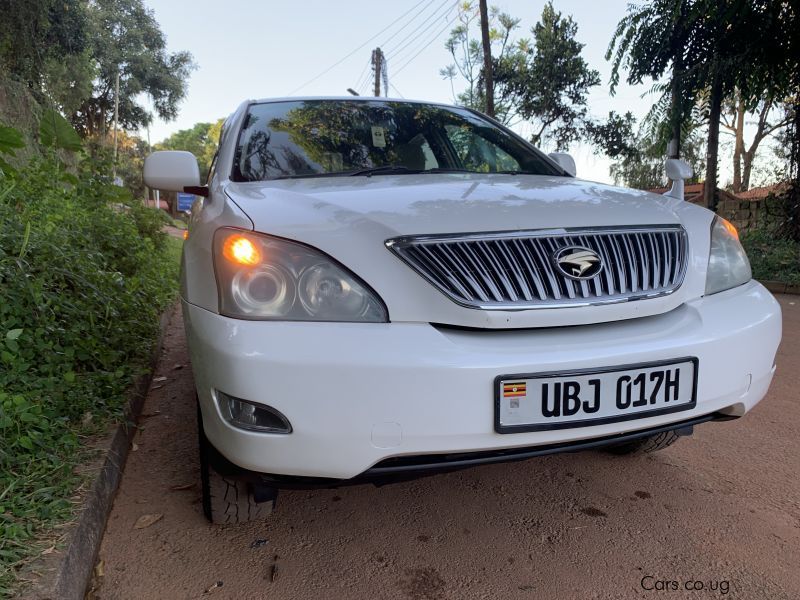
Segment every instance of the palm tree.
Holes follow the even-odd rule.
[[[697,100],[702,97],[707,107],[708,138],[706,166],[705,197],[706,205],[713,210],[716,206],[717,171],[720,121],[722,104],[736,89],[748,99],[755,101],[766,93],[786,89],[786,77],[781,74],[780,62],[783,40],[794,37],[787,23],[787,13],[794,13],[785,0],[651,0],[642,5],[631,5],[628,14],[619,22],[606,55],[607,60],[613,57],[611,87],[612,93],[619,81],[619,71],[622,66],[628,70],[627,82],[633,84],[641,83],[647,77],[658,81],[671,67],[669,126],[675,143],[671,156],[678,157],[681,124]]]
[[[676,158],[680,156],[681,126],[694,104],[695,86],[692,80],[692,67],[696,62],[694,39],[697,33],[698,17],[693,0],[652,0],[644,4],[630,5],[628,13],[618,24],[606,54],[606,59],[612,61],[610,91],[613,96],[620,79],[620,71],[623,67],[627,72],[627,82],[632,85],[641,83],[646,79],[659,80],[671,70],[671,81],[668,87],[657,86],[653,89],[663,92],[664,97],[659,104],[669,106],[666,117],[674,144],[669,155]]]

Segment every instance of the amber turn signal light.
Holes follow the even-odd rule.
[[[739,236],[738,232],[736,228],[732,223],[727,220],[723,218],[719,217],[720,221],[733,238],[734,237],[737,240],[739,240]]]
[[[223,255],[228,261],[245,266],[253,266],[261,262],[261,253],[253,241],[243,235],[235,234],[227,238],[223,245]]]

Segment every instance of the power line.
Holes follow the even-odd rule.
[[[390,36],[384,40],[381,46],[383,47],[405,30],[417,20],[422,15],[437,3],[431,1],[418,11]],[[447,6],[450,0],[445,0],[433,12],[424,17],[420,23],[418,23],[414,30],[401,39],[394,47],[397,48],[418,33],[422,27],[438,14],[442,8]],[[357,80],[356,89],[365,94],[370,84],[370,75],[368,70],[371,63],[369,60],[361,74]],[[418,7],[422,3],[419,3],[411,9]],[[389,59],[386,56],[384,60]]]
[[[458,2],[452,3],[448,1],[445,2],[433,13],[421,25],[402,40],[392,49],[387,51],[388,58],[396,58],[408,47],[412,45],[416,42],[429,30],[436,25],[438,20],[443,17],[446,18],[450,11],[457,6]],[[438,14],[443,8],[447,9],[444,13]],[[424,28],[421,27],[427,24]]]
[[[366,81],[368,77],[368,70],[371,65],[371,60],[367,60],[367,61],[363,68],[361,73],[357,79],[354,88],[360,92],[363,85],[364,81]]]
[[[435,0],[430,0],[428,4],[419,11],[404,25],[394,33],[388,38],[383,41],[382,47],[384,47],[402,31],[410,25],[419,16],[430,8],[430,7],[435,5]],[[399,43],[402,43],[408,37],[402,39]],[[445,0],[445,3],[449,1],[450,0]],[[425,20],[423,20],[424,25]]]
[[[389,82],[389,87],[391,87],[401,98],[405,98],[405,97],[400,91],[393,83]]]
[[[403,70],[410,64],[424,51],[446,31],[452,24],[457,18],[457,16],[452,18],[446,23],[445,27],[440,30],[415,54],[406,62],[402,66],[397,69],[393,71],[392,75],[395,76]]]
[[[417,4],[393,21],[386,27],[374,35],[348,54],[320,73],[299,86],[287,94],[287,96],[291,96],[311,83],[312,83],[355,54],[365,46],[388,30],[410,13],[426,0],[421,0]]]

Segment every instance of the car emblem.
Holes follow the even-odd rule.
[[[603,268],[602,260],[596,252],[588,248],[577,246],[570,246],[558,250],[553,256],[554,264],[561,273],[570,279],[582,281],[590,280],[599,274]]]

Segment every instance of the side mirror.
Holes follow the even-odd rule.
[[[147,157],[144,164],[144,182],[148,187],[159,190],[179,192],[184,192],[185,188],[194,188],[200,186],[200,175],[198,163],[194,155],[186,151],[157,151]]]
[[[693,168],[687,163],[680,159],[668,159],[665,164],[665,169],[667,177],[672,181],[672,187],[664,195],[676,198],[680,200],[684,200],[684,180],[691,178],[693,174]]]
[[[666,175],[671,181],[688,179],[692,177],[693,173],[692,167],[686,162],[680,159],[668,159],[665,164]]]
[[[548,155],[551,159],[572,176],[576,176],[576,165],[572,156],[568,153],[554,152]]]

